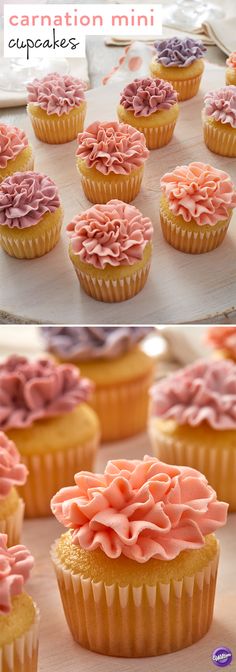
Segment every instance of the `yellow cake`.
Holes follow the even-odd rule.
[[[104,175],[95,168],[91,168],[87,167],[85,161],[78,158],[76,163],[78,171],[81,177],[81,183],[85,194],[89,201],[93,203],[106,203],[110,200],[116,198],[128,203],[136,198],[140,190],[143,177],[144,170],[143,166],[133,170],[128,174],[116,174],[112,173],[107,176]]]
[[[226,69],[226,85],[232,85],[236,86],[236,51],[231,53],[226,61],[226,65],[228,66]]]
[[[7,177],[17,172],[23,172],[29,170],[33,170],[34,164],[33,151],[24,131],[14,126],[0,123],[0,183]]]
[[[150,70],[152,77],[159,78],[169,81],[178,93],[178,100],[183,101],[194,97],[198,92],[201,80],[204,70],[204,61],[200,58],[188,67],[181,68],[179,67],[166,67],[156,61],[154,56],[150,66]]]
[[[6,434],[0,431],[0,534],[6,534],[8,538],[8,545],[13,546],[20,543],[24,511],[24,502],[17,492],[17,488],[25,484],[28,472],[26,467],[21,461],[20,455],[14,443],[8,438]]]
[[[26,229],[11,229],[6,226],[0,226],[0,245],[9,255],[21,259],[30,259],[42,256],[46,254],[55,247],[59,239],[63,220],[63,210],[61,206],[53,213],[49,212],[44,215],[43,216],[38,224],[31,226]]]
[[[12,487],[8,495],[2,499],[0,499],[0,533],[8,534],[8,541],[10,547],[20,542],[21,533],[24,511],[24,504],[16,489]]]

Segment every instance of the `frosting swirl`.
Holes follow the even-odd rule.
[[[167,199],[170,210],[177,216],[182,216],[185,222],[189,222],[193,219],[195,223],[201,226],[207,225],[214,226],[217,222],[222,221],[228,218],[231,210],[236,206],[236,192],[233,184],[228,174],[210,165],[199,162],[193,162],[188,165],[178,166],[173,172],[167,173],[162,177],[160,182],[162,191]]]
[[[135,117],[142,116],[146,117],[162,110],[167,110],[177,103],[178,95],[171,83],[158,78],[154,79],[148,77],[143,79],[136,79],[125,87],[121,94],[120,103],[124,108],[133,112]]]
[[[26,466],[20,462],[20,455],[14,443],[8,439],[8,438],[4,433],[0,431],[0,500],[8,495],[13,486],[20,486],[25,484],[28,473]]]
[[[23,229],[36,225],[47,212],[53,213],[56,209],[60,207],[60,200],[58,190],[56,185],[52,179],[45,175],[30,171],[25,172],[18,172],[6,178],[0,185],[0,225],[9,227]]]
[[[0,533],[0,615],[7,615],[11,610],[12,602],[12,598],[22,593],[25,583],[29,577],[34,561],[33,557],[27,548],[22,545],[18,545],[7,548],[7,535]]]
[[[24,131],[14,126],[4,124],[0,124],[0,168],[5,168],[10,160],[12,160],[22,151],[28,146],[28,140]]]
[[[227,66],[232,68],[235,69],[236,69],[236,51],[235,51],[231,53],[226,61]]]
[[[94,359],[112,359],[120,356],[129,351],[143,338],[153,329],[150,327],[41,327],[41,332],[46,342],[47,347],[49,351],[65,359],[73,359],[83,361]]]
[[[49,360],[45,359],[30,361],[23,357],[13,355],[0,364],[0,429],[20,428],[29,426],[39,419],[51,417],[70,412],[76,405],[87,400],[92,389],[92,384],[85,378],[81,378],[77,367],[68,364],[58,365]]]
[[[143,216],[137,208],[131,205],[115,199],[104,205],[94,205],[86,211],[75,217],[67,226],[67,231],[70,238],[73,253],[78,256],[82,262],[88,263],[97,268],[105,269],[107,265],[118,266],[122,264],[127,265],[132,265],[142,258],[147,242],[151,240],[153,232],[152,224],[149,218]]]
[[[202,58],[207,49],[200,40],[196,40],[192,38],[185,38],[174,37],[160,41],[154,44],[157,52],[156,59],[161,64],[166,67],[188,67],[197,60]]]
[[[207,340],[210,344],[214,346],[214,348],[226,350],[234,357],[236,357],[236,327],[225,327],[210,327],[207,334]]]
[[[149,154],[146,144],[144,135],[136,129],[128,124],[121,123],[115,122],[95,122],[88,127],[84,132],[78,134],[78,141],[77,156],[84,161],[89,168],[94,168],[105,175],[112,173],[119,174],[128,174],[142,165]]]
[[[81,472],[75,475],[75,486],[61,489],[52,499],[51,506],[54,515],[64,526],[72,529],[72,539],[74,544],[89,551],[99,548],[110,558],[118,558],[121,554],[140,563],[146,562],[152,558],[164,560],[170,560],[178,556],[182,550],[201,548],[204,544],[204,537],[226,523],[227,503],[217,501],[215,491],[209,486],[205,477],[195,469],[170,465],[145,455],[144,460],[128,460],[124,459],[108,461],[104,474],[93,474],[89,472]]]
[[[236,86],[230,85],[231,86],[226,86],[216,91],[211,91],[205,95],[204,100],[204,111],[207,116],[212,117],[215,121],[220,122],[223,124],[230,124],[231,127],[236,128]]]
[[[79,79],[71,76],[72,75],[63,75],[56,73],[51,73],[40,79],[35,78],[32,82],[27,85],[28,95],[28,102],[37,104],[41,108],[49,115],[56,114],[60,116],[64,114],[68,114],[71,110],[81,105],[85,98],[84,92],[86,87],[85,83]]]

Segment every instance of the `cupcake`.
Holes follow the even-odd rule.
[[[108,462],[104,474],[76,473],[74,487],[61,489],[52,499],[52,510],[57,519],[69,530],[58,539],[52,549],[52,557],[67,623],[75,640],[82,646],[105,655],[128,657],[144,657],[170,653],[188,646],[202,638],[208,630],[212,621],[219,548],[214,531],[226,522],[227,504],[217,501],[216,494],[202,474],[192,468],[168,465],[146,455],[143,460],[115,460]]]
[[[23,173],[19,172],[6,178],[0,185],[0,246],[11,256],[21,259],[30,259],[42,256],[54,248],[59,239],[63,218],[63,211],[57,187],[53,180],[49,176],[34,172],[28,171]]]
[[[1,672],[37,672],[38,644],[39,612],[31,597],[24,590],[24,585],[29,577],[33,564],[33,558],[27,548],[22,545],[15,545],[9,548],[7,546],[7,535],[0,533],[0,593],[1,597],[0,604],[0,668]]]
[[[151,390],[151,405],[149,427],[150,435],[155,455],[169,463],[174,462],[178,465],[184,464],[201,470],[217,493],[218,497],[228,502],[231,510],[236,511],[236,491],[235,487],[236,475],[236,365],[232,361],[220,360],[202,360],[195,363],[178,371],[155,385]]]
[[[210,165],[199,162],[194,162],[187,165],[179,166],[171,172],[164,175],[160,181],[162,193],[160,208],[160,217],[162,230],[164,237],[170,245],[181,251],[196,254],[208,252],[219,246],[224,239],[231,219],[233,209],[236,205],[236,193],[235,188],[228,174]]]
[[[92,380],[94,384],[94,389],[89,402],[96,412],[100,420],[102,440],[107,441],[121,440],[135,435],[146,430],[148,412],[149,388],[154,379],[155,365],[155,359],[147,354],[143,349],[141,341],[152,329],[147,327],[42,327],[42,335],[49,353],[61,363],[69,362],[78,366],[82,375]]]
[[[121,94],[120,101],[118,108],[118,117],[120,122],[126,123],[134,127],[145,135],[146,140],[146,144],[149,149],[157,149],[169,143],[172,138],[179,112],[179,108],[177,103],[178,95],[169,82],[159,79],[152,79],[148,77],[144,79],[136,79],[125,87]]]
[[[156,53],[151,63],[150,70],[153,77],[157,77],[169,81],[172,85],[179,95],[179,101],[187,100],[195,96],[198,92],[204,68],[203,56],[206,51],[206,48],[201,41],[190,38],[186,38],[172,37],[173,38],[163,40],[155,44]]]
[[[87,379],[81,378],[78,369],[68,364],[58,365],[48,360],[30,361],[23,357],[12,356],[0,365],[0,426],[6,433],[9,439],[14,441],[29,472],[27,482],[21,488],[21,493],[25,502],[26,517],[50,516],[50,500],[56,489],[66,482],[68,485],[72,483],[75,470],[85,468],[92,469],[93,461],[99,438],[99,425],[97,417],[93,410],[85,403],[92,387]]]
[[[100,122],[96,121],[83,132],[78,134],[77,161],[77,168],[81,176],[82,187],[87,198],[93,203],[107,203],[110,199],[117,198],[126,202],[132,201],[140,191],[144,168],[144,163],[149,154],[144,135],[130,125],[116,122]]]
[[[204,99],[204,108],[202,113],[203,129],[205,143],[208,148],[213,152],[220,155],[230,157],[236,157],[236,86],[226,86],[216,91],[212,91],[207,94]]]
[[[81,80],[70,75],[62,75],[55,73],[51,73],[40,79],[35,79],[27,85],[28,95],[28,103],[27,110],[36,136],[42,141],[51,144],[59,144],[68,142],[74,140],[83,129],[86,111],[85,90],[86,86]]]
[[[21,172],[32,170],[34,166],[33,153],[31,145],[29,143],[24,131],[14,126],[4,124],[0,124],[0,183],[8,176],[20,171]]]
[[[221,326],[219,327],[210,327],[207,333],[207,341],[214,349],[214,353],[217,358],[224,359],[232,359],[236,364],[236,327],[232,326],[226,327]]]
[[[236,51],[231,53],[226,61],[226,65],[228,66],[226,70],[226,84],[229,85],[236,85]]]
[[[8,545],[12,546],[20,542],[22,525],[24,512],[24,503],[15,488],[25,484],[28,472],[26,467],[20,460],[20,456],[14,443],[8,439],[6,435],[0,431],[0,533],[6,533],[8,538]]]
[[[105,302],[120,302],[131,298],[142,290],[147,280],[151,263],[153,226],[149,218],[143,216],[141,212],[135,207],[115,199],[103,205],[94,205],[84,212],[74,217],[67,227],[67,231],[70,239],[69,254],[81,286],[86,293],[93,298]]]

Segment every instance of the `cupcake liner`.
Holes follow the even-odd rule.
[[[106,302],[121,302],[130,299],[142,290],[147,280],[151,263],[151,259],[149,259],[147,264],[142,268],[126,277],[114,280],[110,279],[103,279],[102,275],[98,278],[82,271],[78,267],[74,266],[78,278],[81,286],[87,294],[96,300]]]
[[[223,242],[228,228],[231,217],[223,223],[221,227],[212,227],[212,231],[202,232],[199,226],[199,232],[188,230],[168,219],[166,214],[161,208],[160,213],[160,218],[162,230],[165,239],[171,246],[180,251],[193,254],[197,254],[209,252],[219,246]]]
[[[21,538],[21,534],[25,507],[22,499],[19,499],[18,505],[15,511],[4,519],[0,520],[0,533],[8,534],[8,547],[13,546],[19,544]]]
[[[28,112],[36,137],[42,141],[51,144],[62,144],[75,140],[79,132],[83,131],[84,123],[86,112],[86,105],[80,111],[79,107],[75,115],[68,114],[67,118],[63,117],[59,117],[58,119],[51,119],[49,115],[47,118],[40,118],[30,113],[29,106],[28,108]]]
[[[226,85],[232,85],[236,86],[236,69],[231,68],[227,68],[226,71]]]
[[[9,255],[21,259],[31,259],[45,255],[55,247],[59,239],[63,218],[63,214],[58,222],[47,230],[34,236],[32,229],[32,238],[14,238],[8,235],[8,226],[0,227],[0,245]]]
[[[176,119],[174,122],[169,123],[162,126],[150,128],[138,127],[136,128],[145,135],[147,148],[151,150],[160,148],[168,144],[172,138],[176,123]]]
[[[203,127],[204,139],[206,146],[213,152],[219,155],[230,157],[236,157],[236,128],[234,134],[230,132],[229,133],[222,123],[222,129],[211,124],[205,119],[203,123]]]
[[[128,203],[135,199],[140,190],[143,174],[143,166],[136,173],[136,171],[130,174],[128,179],[121,180],[119,174],[117,181],[109,181],[109,176],[96,180],[95,180],[80,173],[82,186],[85,194],[89,201],[96,204],[103,204],[112,199],[117,199]]]
[[[157,582],[155,586],[144,584],[137,587],[130,585],[122,586],[117,583],[108,585],[102,581],[97,582],[78,574],[73,574],[61,564],[56,555],[56,543],[51,553],[65,614],[69,628],[74,638],[81,646],[105,655],[128,657],[142,657],[160,655],[181,649],[192,644],[205,635],[211,624],[213,612],[215,588],[219,555],[219,549],[212,561],[200,571],[177,581],[172,579],[167,583]]]
[[[39,611],[37,607],[35,607],[36,611],[35,620],[30,629],[20,637],[12,641],[12,643],[0,646],[0,672],[37,672],[38,647],[39,625]]]
[[[192,78],[184,80],[169,80],[173,87],[178,93],[179,94],[178,98],[178,102],[183,101],[189,99],[193,97],[197,94],[199,89],[202,76],[202,74]]]

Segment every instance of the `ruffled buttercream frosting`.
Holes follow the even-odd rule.
[[[226,350],[230,354],[234,357],[236,357],[236,327],[225,327],[210,327],[207,334],[207,340],[214,348]]]
[[[201,226],[207,225],[214,226],[215,224],[228,218],[231,210],[236,206],[236,191],[229,175],[225,172],[210,165],[199,162],[193,162],[188,165],[178,166],[174,171],[167,173],[162,177],[160,182],[162,191],[167,199],[170,210],[177,216],[182,216],[185,222],[189,222],[193,219],[195,223]]]
[[[236,51],[235,51],[231,53],[226,61],[227,66],[232,68],[235,69],[236,69]]]
[[[81,261],[90,264],[96,268],[103,269],[108,265],[114,266],[127,265],[132,265],[142,258],[144,250],[148,242],[152,239],[153,227],[149,218],[143,216],[139,210],[135,207],[115,199],[104,205],[94,205],[86,211],[76,216],[67,226],[67,230],[71,243],[73,253],[78,256]]]
[[[7,548],[7,535],[3,534],[0,534],[0,615],[7,615],[11,610],[12,602],[12,598],[22,593],[25,583],[29,577],[34,561],[33,557],[28,549],[23,545],[18,545]]]
[[[5,168],[10,160],[14,160],[18,154],[24,150],[28,145],[28,140],[24,131],[12,125],[0,124],[0,167],[1,169]]]
[[[59,116],[63,114],[67,114],[73,109],[80,106],[85,98],[85,93],[84,93],[86,86],[83,81],[70,75],[63,75],[56,73],[51,73],[40,79],[35,78],[32,82],[27,85],[28,95],[28,102],[36,104],[50,115],[55,114]]]
[[[136,79],[125,87],[121,94],[120,103],[124,108],[133,112],[135,117],[143,116],[146,117],[163,110],[167,110],[177,103],[178,95],[171,83],[158,78],[154,79],[147,77],[143,79]]]
[[[12,487],[23,485],[26,481],[28,471],[25,465],[21,461],[20,455],[13,441],[10,441],[4,433],[0,431],[0,499],[5,498],[9,494]]]
[[[94,359],[111,359],[116,358],[133,349],[137,343],[152,331],[152,327],[69,327],[42,327],[41,332],[46,344],[48,350],[54,354],[64,359],[74,359],[80,361],[84,361]]]
[[[205,422],[216,430],[236,429],[236,364],[229,360],[210,361],[206,360],[200,360],[169,376],[153,386],[151,390],[151,415],[159,418],[175,420],[180,425],[198,426]]]
[[[46,213],[53,213],[56,209],[60,207],[60,199],[57,187],[53,180],[46,175],[30,171],[24,172],[17,172],[3,180],[0,186],[0,225],[9,227],[23,229],[36,225]]]
[[[231,127],[236,128],[236,86],[230,85],[215,91],[211,91],[205,95],[204,100],[204,111],[207,116],[213,118],[214,120],[223,124],[230,124]]]
[[[13,355],[0,364],[0,429],[21,428],[31,426],[36,420],[55,416],[70,412],[76,405],[87,400],[93,385],[85,378],[81,378],[78,368],[68,364],[58,365],[47,359],[41,359],[34,361],[30,361],[26,358]]]
[[[136,129],[128,124],[116,122],[100,122],[96,121],[89,126],[85,131],[78,134],[78,147],[76,153],[79,159],[82,159],[89,168],[94,168],[106,176],[111,173],[120,174],[128,174],[142,165],[149,154],[146,144],[144,135]]]
[[[108,461],[104,474],[93,474],[89,472],[80,472],[75,475],[75,486],[61,489],[52,499],[51,508],[57,519],[67,528],[71,528],[73,543],[89,551],[99,548],[110,558],[118,558],[121,554],[142,564],[152,558],[164,560],[171,560],[179,555],[181,551],[203,547],[205,536],[225,524],[228,504],[217,501],[215,491],[209,486],[205,477],[195,469],[169,465],[146,455],[143,460],[128,460],[124,459]]]
[[[167,67],[188,67],[197,60],[202,58],[207,49],[200,40],[196,40],[192,38],[186,38],[172,37],[158,42],[154,45],[157,52],[156,56],[156,60],[164,66]]]

